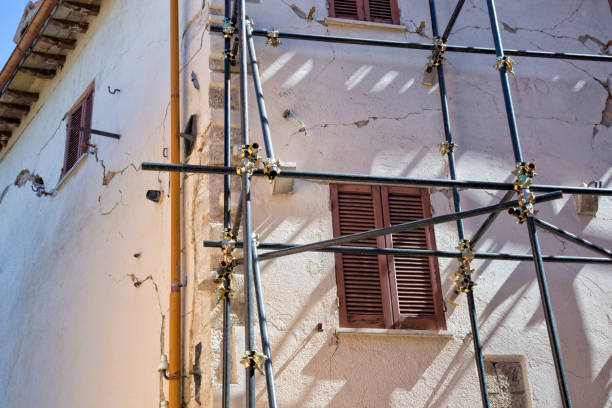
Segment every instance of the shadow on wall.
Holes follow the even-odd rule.
[[[376,336],[342,336],[335,345],[323,345],[301,372],[305,376],[313,378],[310,388],[293,407],[297,408],[306,406],[313,389],[321,381],[332,381],[345,383],[326,406],[340,408],[347,408],[385,406],[393,406],[393,394],[397,389],[409,391],[413,388],[448,342],[443,340],[394,338],[380,338]],[[374,376],[373,373],[393,372],[394,376]],[[413,344],[407,346],[407,341]]]

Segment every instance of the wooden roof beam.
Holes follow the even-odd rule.
[[[71,32],[83,34],[88,30],[89,24],[85,22],[72,21],[63,19],[57,19],[55,18],[50,21],[50,24],[60,28]]]
[[[61,49],[70,50],[74,50],[76,46],[76,40],[45,35],[40,35],[39,41],[43,42],[52,46],[55,46]]]
[[[39,52],[33,51],[30,55],[30,57],[36,60],[50,65],[61,66],[66,62],[66,56],[59,54],[55,54]]]
[[[17,128],[20,124],[21,120],[17,118],[5,117],[0,117],[0,125],[4,125],[11,129]]]
[[[6,111],[11,112],[9,113],[16,114],[22,116],[26,114],[30,111],[30,107],[28,105],[24,105],[12,103],[0,102],[0,108],[2,108]]]
[[[43,79],[52,79],[54,78],[56,74],[56,70],[48,69],[44,69],[28,67],[22,67],[19,69],[19,73],[20,72],[27,75]]]
[[[30,104],[35,102],[39,99],[39,94],[37,93],[23,91],[11,89],[7,89],[5,93],[2,95],[2,99],[11,102]]]
[[[13,133],[10,131],[6,131],[2,130],[1,132],[0,130],[0,142],[3,141],[8,141]]]
[[[95,5],[91,4],[82,3],[75,1],[63,1],[62,6],[78,13],[85,16],[97,16],[100,10],[100,6]]]

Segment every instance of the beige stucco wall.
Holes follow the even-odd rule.
[[[156,407],[167,391],[156,370],[161,351],[167,353],[168,246],[169,200],[156,204],[145,199],[146,189],[168,190],[168,175],[138,171],[140,161],[164,161],[163,148],[168,146],[168,3],[105,0],[100,14],[59,75],[46,88],[8,153],[0,159],[0,189],[10,186],[0,203],[0,285],[3,289],[0,304],[0,384],[5,406],[87,407]],[[436,149],[443,136],[438,90],[420,85],[427,52],[284,40],[281,48],[264,48],[264,38],[255,39],[277,156],[301,169],[422,177],[447,177],[446,163]],[[454,260],[440,260],[448,326],[454,338],[335,335],[338,324],[333,256],[320,254],[303,254],[261,264],[280,407],[475,407],[480,403],[465,297],[453,299]],[[612,74],[607,64],[518,58],[513,92],[525,158],[537,162],[539,183],[576,185],[593,180],[610,181],[612,130],[600,123],[608,92],[602,85]],[[477,261],[476,301],[485,355],[524,355],[533,407],[558,407],[560,403],[532,264]],[[610,267],[548,264],[546,270],[574,406],[610,406],[610,391]],[[196,344],[202,343],[202,407],[218,406],[221,321],[210,276],[220,252],[202,247],[203,239],[220,239],[220,177],[190,175],[184,179],[185,371],[189,376]],[[501,92],[493,56],[449,54],[445,63],[459,178],[510,181],[513,162]],[[505,47],[597,53],[601,47],[592,38],[608,41],[610,12],[605,2],[532,3],[521,1],[497,5]],[[219,109],[210,106],[209,84],[219,83],[223,75],[210,69],[209,57],[222,51],[221,36],[208,33],[209,3],[185,0],[181,4],[183,124],[190,114],[199,114],[197,145],[189,163],[217,162]],[[264,242],[307,242],[331,237],[328,184],[297,181],[292,196],[273,196],[268,182],[260,178],[253,183],[254,228]],[[310,33],[428,42],[426,37],[413,33],[423,20],[427,37],[431,31],[427,2],[399,1],[406,33],[320,24],[327,14],[324,1],[294,3],[307,13],[315,5],[314,21],[306,21],[286,2],[266,0],[246,6],[257,27]],[[123,134],[120,142],[93,135],[98,157],[90,156],[54,196],[37,198],[31,190],[11,185],[22,169],[39,174],[52,189],[60,175],[64,144],[64,114],[93,79],[96,84],[92,127]],[[601,199],[597,218],[577,216],[570,196],[538,207],[542,218],[609,248],[612,206],[609,198]],[[450,43],[492,46],[485,2],[469,1],[458,21]],[[529,253],[526,229],[503,214],[480,244],[482,251]],[[592,255],[543,232],[540,237],[545,254]],[[462,191],[464,209],[497,202],[500,192]],[[438,249],[454,249],[457,240],[454,223],[435,228]],[[453,211],[449,191],[431,190],[435,215]],[[238,361],[244,352],[240,297],[235,298],[234,317]],[[262,141],[254,102],[250,99],[251,131],[256,140]],[[242,366],[232,392],[236,403],[243,405]],[[192,376],[185,383],[185,400],[190,408],[196,406]],[[441,28],[453,9],[452,2],[438,2]],[[258,403],[265,406],[264,378],[258,375]],[[466,220],[467,236],[474,233],[482,219]],[[120,171],[105,187],[102,183],[104,172]],[[191,85],[191,72],[198,76],[200,91]],[[287,120],[280,115],[288,108],[293,116]],[[152,276],[137,289],[132,283]],[[122,90],[110,96],[106,86]]]
[[[255,39],[277,156],[301,169],[419,177],[448,177],[446,163],[436,149],[443,136],[438,90],[420,85],[427,52],[284,40],[280,48],[264,47],[265,39]],[[457,261],[440,260],[449,331],[454,338],[335,335],[338,324],[333,255],[303,254],[262,263],[262,273],[280,407],[472,407],[481,405],[465,296],[455,299],[453,281]],[[602,84],[612,73],[605,64],[517,58],[516,77],[512,86],[525,159],[537,162],[539,183],[576,185],[596,179],[610,180],[610,128],[600,124],[608,92]],[[476,303],[485,355],[521,355],[525,360],[530,396],[534,407],[558,407],[560,402],[533,265],[529,263],[477,262]],[[609,267],[548,264],[546,269],[574,406],[608,406],[611,402],[609,376],[611,344],[608,327]],[[458,143],[457,172],[464,179],[512,181],[513,158],[499,80],[492,56],[447,54],[447,84],[454,137]],[[534,5],[530,2],[498,4],[505,47],[597,53],[601,48],[590,37],[604,40],[610,36],[608,4],[573,2]],[[328,184],[297,181],[292,196],[274,196],[266,180],[256,179],[253,188],[254,229],[263,241],[300,243],[329,238],[332,234]],[[265,2],[246,5],[258,28],[333,35],[426,42],[431,32],[427,2],[399,2],[407,33],[321,24],[327,14],[324,1]],[[220,385],[217,368],[220,363],[221,310],[211,309],[214,286],[209,278],[221,251],[200,247],[202,239],[220,239],[219,178],[199,176],[199,191],[211,191],[196,207],[197,275],[202,281],[198,311],[203,343],[209,338],[212,349],[212,385],[215,389],[214,406],[219,406]],[[540,206],[540,217],[609,247],[610,199],[602,198],[596,219],[577,215],[570,195],[561,200]],[[485,2],[467,2],[449,43],[492,46]],[[527,231],[503,214],[478,247],[482,251],[529,253]],[[541,232],[544,253],[591,256],[589,252]],[[498,202],[501,192],[463,191],[464,209]],[[453,250],[458,240],[454,223],[436,227],[437,248]],[[431,190],[435,215],[453,211],[450,192]],[[250,99],[251,130],[255,139],[262,142],[254,99]],[[440,26],[442,30],[455,4],[438,1]],[[220,162],[221,157],[210,157],[205,144],[204,156],[192,156],[192,163]],[[475,232],[484,217],[465,221],[468,237]],[[243,382],[232,386],[235,403],[243,404]],[[258,404],[265,406],[264,377],[258,376]],[[243,354],[243,326],[237,326],[237,358]],[[300,17],[299,9],[307,13],[315,5],[314,22]],[[422,21],[426,22],[425,36],[413,33]],[[222,47],[219,36],[210,45],[218,53]],[[281,117],[287,108],[293,113],[289,120]],[[219,73],[210,74],[214,81],[220,82]],[[324,333],[314,329],[322,322]]]

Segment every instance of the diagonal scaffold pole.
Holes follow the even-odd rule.
[[[262,88],[257,59],[252,33],[252,20],[247,20],[247,41],[251,70],[260,119],[262,131],[267,158],[264,162],[264,171],[272,181],[277,176],[280,171],[279,164],[276,159],[271,138],[269,122]]]
[[[494,0],[487,0],[487,4],[493,38],[496,50],[497,62],[496,66],[499,71],[503,93],[509,128],[517,171],[517,192],[522,202],[519,223],[526,222],[530,240],[532,253],[534,257],[534,264],[540,292],[556,373],[563,407],[568,408],[572,406],[566,379],[560,347],[548,289],[534,217],[532,198],[529,187],[534,165],[525,167],[523,159],[508,77],[508,70],[512,71],[512,62],[504,53],[500,35]]]
[[[240,94],[241,130],[243,149],[242,169],[241,174],[242,180],[243,212],[242,210],[243,235],[245,243],[244,256],[248,259],[252,258],[251,196],[251,166],[249,153],[249,133],[247,73],[247,61],[248,57],[246,33],[246,9],[245,0],[234,0],[239,2],[238,11],[239,48]],[[252,284],[253,266],[252,262],[247,262],[244,271],[245,332],[245,355],[242,361],[245,366],[246,408],[255,408],[255,354],[252,291]]]
[[[481,215],[516,207],[518,204],[518,200],[506,202],[444,215],[437,216],[376,229],[347,235],[331,239],[298,246],[266,253],[259,256],[260,261],[324,248],[335,245],[341,245],[347,243],[410,230],[457,220]],[[536,197],[535,201],[539,203],[562,198],[562,193],[558,192],[554,192],[541,195]],[[245,254],[245,259],[250,259],[250,254],[247,258]]]
[[[566,231],[554,225],[542,220],[538,218],[534,218],[536,225],[540,228],[566,240],[574,243],[590,250],[604,255],[612,259],[612,251],[599,246],[576,235]]]
[[[319,172],[288,170],[283,170],[277,177],[312,181],[317,182],[334,182],[350,184],[363,184],[397,186],[429,187],[471,189],[494,190],[508,191],[514,189],[514,183],[467,180],[459,180],[379,176],[345,173]],[[157,171],[180,172],[202,174],[213,174],[222,175],[226,174],[237,176],[238,167],[229,166],[199,165],[141,162],[141,169],[147,171]],[[612,196],[612,189],[548,185],[534,185],[529,188],[533,191],[547,193],[558,191],[565,194],[571,194],[605,196]],[[252,175],[259,177],[267,177],[263,169],[254,169]]]
[[[266,380],[266,384],[269,408],[277,408],[274,377],[272,362],[272,356],[267,328],[267,321],[260,275],[260,270],[258,262],[257,244],[253,240],[252,246],[253,280],[256,298],[260,331],[262,350],[265,360],[263,364]]]
[[[383,248],[352,246],[331,246],[314,250],[315,252],[334,253],[342,253],[364,255],[375,255],[398,256],[422,257],[459,258],[462,253],[458,251],[428,250],[396,248]],[[559,263],[600,264],[612,264],[612,259],[606,258],[581,257],[563,256],[548,256],[544,255],[542,258],[544,262]],[[473,252],[474,259],[511,261],[520,262],[524,261],[533,262],[533,255],[481,252]],[[257,245],[258,248],[264,250],[277,250],[297,247],[300,244],[289,244],[265,242]],[[205,240],[202,246],[210,248],[219,248],[223,246],[223,241],[219,241]],[[242,241],[235,242],[236,248],[243,248],[244,244]],[[236,265],[242,264],[244,260],[242,257],[235,260]]]
[[[443,33],[441,37],[442,43],[446,43],[458,16],[464,6],[465,0],[458,0],[457,4],[450,18],[446,28]]]
[[[468,309],[470,320],[474,351],[474,357],[478,375],[482,404],[484,408],[489,408],[490,405],[483,357],[473,290],[473,285],[464,285],[468,304]],[[437,67],[438,82],[445,137],[445,141],[441,146],[440,150],[442,154],[446,153],[448,159],[450,179],[457,180],[454,153],[454,146],[451,129],[443,66],[443,55],[438,55],[439,61],[434,60],[436,52],[434,47],[432,62]],[[442,47],[446,39],[439,37],[435,0],[429,0],[429,4],[432,27],[432,33],[435,40],[440,40]],[[458,218],[456,222],[459,241],[459,245],[468,245],[471,253],[471,246],[465,239],[463,220]],[[464,0],[459,0],[444,35],[448,35],[463,5]],[[452,189],[455,213],[462,210],[459,191],[456,187]],[[468,262],[467,266],[459,270],[464,272],[462,278],[467,282],[471,282],[471,269]],[[462,251],[458,258],[462,266],[464,261],[464,254]]]
[[[476,246],[477,243],[499,215],[501,213],[497,212],[495,213],[491,213],[485,220],[481,225],[473,236],[471,240],[472,246]],[[514,195],[514,191],[507,191],[501,200],[501,202],[508,201]]]

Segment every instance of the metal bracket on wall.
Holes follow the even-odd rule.
[[[94,134],[115,139],[120,140],[121,136],[120,134],[112,133],[89,128],[81,127],[71,127],[71,128],[79,131],[82,132],[90,134]]]
[[[189,119],[184,132],[179,134],[184,140],[184,151],[186,158],[192,153],[197,135],[197,115],[192,114]]]

